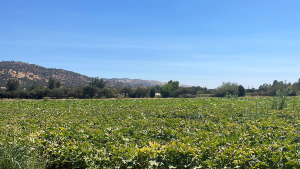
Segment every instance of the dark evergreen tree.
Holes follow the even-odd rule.
[[[84,98],[84,95],[83,86],[81,85],[76,88],[74,93],[76,98]]]
[[[245,88],[241,85],[239,85],[238,90],[238,97],[242,97],[245,96]]]
[[[130,86],[126,86],[120,90],[120,93],[125,95],[124,96],[125,98],[130,95],[131,91],[132,93],[132,88]]]
[[[179,87],[179,82],[177,81],[173,81],[171,80],[167,83],[170,84],[171,84],[173,88],[173,91],[177,90]]]
[[[48,82],[48,86],[47,87],[51,90],[55,88],[59,88],[61,86],[61,82],[51,77],[50,78]]]
[[[55,84],[56,89],[57,88],[60,88],[61,86],[61,82],[57,80]]]
[[[56,80],[53,78],[51,76],[48,82],[48,88],[51,90],[55,88],[56,86]]]
[[[141,86],[138,86],[136,90],[136,97],[139,98],[145,98],[143,97],[147,96],[148,92],[149,91],[145,88]]]
[[[18,80],[16,79],[8,79],[7,84],[6,82],[6,87],[7,89],[5,90],[10,91],[18,90],[20,88],[20,84]]]
[[[29,87],[29,91],[31,91],[40,86],[38,82],[36,81],[35,80],[33,85]]]
[[[150,90],[150,97],[153,98],[155,97],[155,87],[152,87]]]
[[[89,85],[88,86],[84,86],[83,88],[83,92],[84,96],[88,96],[88,97],[92,98],[96,95],[98,90],[97,87]]]
[[[89,85],[94,86],[101,89],[105,87],[106,85],[106,84],[103,79],[104,78],[99,79],[99,77],[96,77],[96,78],[92,80],[93,81],[89,83]]]

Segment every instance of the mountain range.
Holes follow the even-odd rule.
[[[18,79],[20,83],[23,88],[27,88],[32,85],[35,81],[42,85],[46,86],[49,79],[51,77],[61,81],[62,86],[73,86],[75,87],[81,85],[86,85],[90,83],[94,78],[74,72],[66,70],[53,68],[47,68],[37,65],[24,62],[8,61],[2,61],[0,64],[0,86],[2,89],[5,85],[8,79],[13,78]],[[103,78],[106,83],[108,87],[118,88],[126,86],[130,86],[134,88],[140,85],[147,87],[159,85],[159,86],[163,86],[166,82],[162,82],[153,80],[144,80],[138,79],[120,78],[122,79],[117,78],[107,79]],[[189,87],[191,86],[185,85],[179,85],[182,87]]]

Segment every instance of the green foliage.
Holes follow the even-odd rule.
[[[77,98],[82,98],[80,99],[84,98],[84,93],[83,86],[82,85],[78,86],[76,89],[75,87],[74,96]]]
[[[29,93],[27,91],[20,89],[12,92],[14,96],[14,98],[23,98],[27,99],[29,97]]]
[[[131,95],[132,91],[132,90],[131,86],[126,86],[122,88],[121,88],[120,92],[123,96],[124,94],[125,99],[126,98]]]
[[[89,86],[84,86],[83,89],[83,96],[88,98],[92,98],[97,94],[98,90],[98,88],[94,86],[88,85]]]
[[[19,168],[26,169],[30,169],[34,168],[37,169],[41,169],[45,168],[45,164],[39,156],[34,148],[30,149],[30,148],[23,145],[19,145],[15,142],[11,143],[4,141],[0,147],[0,168],[3,169],[21,169]]]
[[[289,87],[287,88],[282,90],[278,90],[276,93],[276,95],[277,97],[273,99],[273,101],[271,107],[273,109],[281,110],[286,107],[287,107],[287,96],[291,93],[292,93],[291,87],[290,89]]]
[[[0,114],[0,161],[5,163],[6,168],[13,168],[19,164],[24,168],[40,168],[38,166],[50,168],[200,168],[299,168],[299,142],[300,138],[297,132],[300,128],[300,116],[297,112],[300,108],[300,100],[286,97],[284,109],[270,109],[274,98],[242,98],[228,99],[224,98],[190,99],[137,99],[103,100],[58,100],[36,101],[1,101]],[[286,91],[279,91],[278,96],[286,95]],[[46,164],[42,165],[42,161],[35,161],[40,157]],[[37,164],[34,166],[28,167],[24,164]]]
[[[50,92],[50,89],[44,87],[44,86],[40,86],[31,91],[30,92],[29,94],[31,98],[38,99],[42,99],[44,97],[48,97]]]
[[[165,97],[170,97],[172,94],[172,92],[178,89],[179,89],[179,83],[178,81],[174,81],[170,80],[171,81],[167,81],[169,82],[160,88],[160,93],[162,97],[167,98]]]
[[[276,96],[277,95],[277,91],[281,91],[286,90],[284,89],[288,86],[282,83],[278,83],[280,82],[276,83],[274,86],[273,84],[271,88],[270,86],[269,93],[269,95],[272,96]]]
[[[241,85],[239,85],[238,88],[238,96],[241,97],[245,96],[245,90],[243,86]]]
[[[192,98],[196,97],[197,91],[193,88],[180,88],[176,89],[176,90],[172,92],[171,96],[174,97],[179,97],[188,98]]]
[[[178,81],[174,81],[170,80],[169,82],[168,80],[168,84],[171,84],[173,88],[173,90],[177,90],[179,87],[179,82]]]
[[[7,89],[5,90],[10,91],[14,91],[19,89],[20,88],[20,84],[18,80],[16,79],[8,79],[7,84],[6,82],[6,87]]]
[[[105,87],[105,88],[98,90],[98,98],[112,98],[117,97],[117,95],[118,91],[116,89],[112,89],[108,88]]]
[[[140,86],[138,86],[135,92],[135,93],[136,96],[134,97],[139,98],[143,98],[148,95],[148,91],[149,92],[147,88]]]
[[[5,98],[5,94],[4,89],[3,91],[0,87],[0,99],[3,98]]]
[[[31,91],[40,86],[38,82],[34,81],[34,84],[33,85],[29,87],[29,91]]]
[[[268,91],[271,87],[273,85],[265,83],[264,84],[259,86],[259,90],[264,92],[268,92]]]
[[[217,97],[224,97],[228,94],[233,95],[238,95],[239,91],[239,85],[236,83],[227,82],[223,82],[222,85],[215,90],[213,95]]]
[[[99,77],[96,77],[96,78],[92,80],[93,81],[89,83],[89,85],[94,86],[101,89],[105,87],[106,85],[106,84],[103,79],[104,78],[99,79]]]
[[[150,90],[150,97],[153,98],[155,97],[155,91],[156,91],[155,87],[152,87]]]
[[[167,83],[169,84],[165,84],[165,85],[161,87],[160,92],[161,96],[165,98],[170,96],[173,91],[174,91],[173,86],[174,85]]]
[[[59,88],[61,86],[61,82],[51,77],[50,78],[48,81],[48,88],[51,90],[55,88]]]

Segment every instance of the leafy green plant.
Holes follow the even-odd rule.
[[[300,108],[300,100],[286,97],[284,109],[271,109],[272,102],[281,98],[280,94],[275,98],[244,98],[238,97],[234,99],[214,98],[184,99],[130,99],[74,100],[24,101],[1,101],[0,132],[1,147],[0,160],[6,159],[4,166],[12,168],[21,164],[26,168],[34,168],[43,167],[46,162],[46,168],[201,168],[299,168],[300,138],[297,133],[300,129],[300,116],[298,112]],[[35,164],[39,167],[28,167],[24,164]],[[38,163],[37,157],[43,159],[44,163]],[[5,151],[9,153],[1,153]]]
[[[281,110],[286,107],[287,96],[291,93],[291,89],[290,91],[289,88],[287,88],[283,90],[278,90],[276,93],[276,95],[277,97],[273,99],[273,101],[271,107],[273,109]]]
[[[45,164],[44,163],[39,156],[36,150],[33,148],[28,147],[24,145],[20,145],[15,142],[10,143],[10,142],[5,141],[1,143],[0,148],[0,169],[30,169],[34,168],[39,169],[45,168]]]

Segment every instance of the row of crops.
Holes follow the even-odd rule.
[[[38,153],[39,158],[43,159],[46,168],[300,168],[300,129],[299,124],[300,100],[296,98],[288,98],[280,111],[273,107],[278,98],[209,98],[205,99],[154,99],[120,100],[73,100],[17,101],[0,101],[0,144],[15,144],[30,148],[29,151]]]

